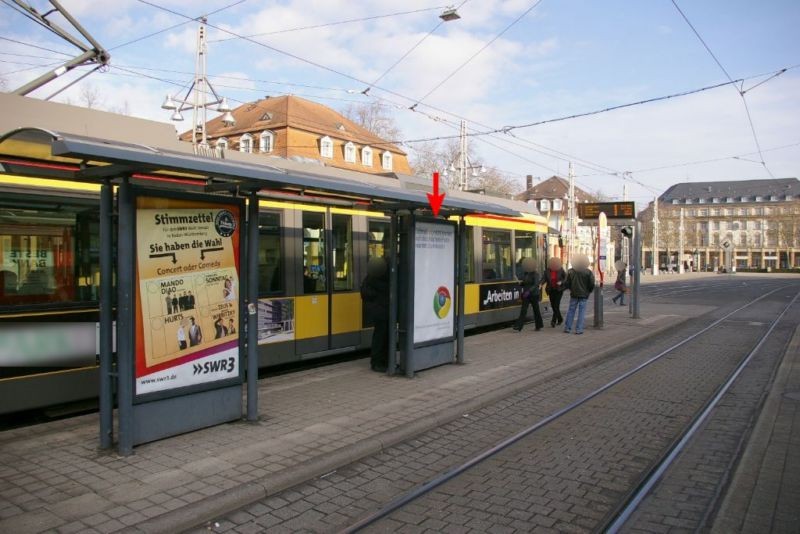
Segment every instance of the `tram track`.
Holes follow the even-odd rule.
[[[697,331],[573,402],[553,412],[549,415],[458,465],[397,497],[381,508],[344,528],[340,532],[357,532],[372,526],[385,531],[378,522],[408,507],[444,485],[450,483],[478,466],[503,454],[508,448],[515,447],[526,439],[612,390],[656,363],[681,350],[686,351],[692,342],[699,343],[704,334],[714,331],[737,314],[747,310],[787,287],[783,286],[763,294],[759,297],[727,313],[707,326]],[[766,330],[760,334],[752,349],[734,365],[731,372],[719,387],[714,388],[715,392],[691,420],[688,431],[684,431],[655,459],[651,458],[639,481],[625,492],[626,498],[617,499],[617,506],[607,506],[603,518],[589,530],[618,529],[630,513],[668,465],[663,462],[664,458],[673,459],[695,431],[750,360],[772,333],[775,327],[798,298],[796,293],[791,301],[784,307]],[[738,325],[734,324],[728,330],[736,330]],[[414,513],[419,514],[419,506]]]

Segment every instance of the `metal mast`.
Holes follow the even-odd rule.
[[[684,209],[682,206],[679,213],[679,239],[678,264],[678,273],[683,275],[684,271],[683,263],[684,249],[685,244],[684,241],[685,236],[684,233]]]
[[[568,250],[568,260],[571,265],[573,261],[575,252],[575,242],[577,238],[577,218],[575,200],[575,193],[574,172],[572,163],[569,162],[568,172],[569,182],[568,205]]]
[[[622,247],[621,254],[623,260],[627,265],[631,265],[631,261],[629,247],[629,239],[623,238],[621,243]],[[628,201],[628,187],[627,183],[623,185],[623,201]]]
[[[659,228],[658,205],[658,198],[655,196],[653,206],[653,275],[659,275],[659,258],[658,254],[659,240]]]

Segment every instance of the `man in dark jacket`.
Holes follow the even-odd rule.
[[[573,267],[567,274],[566,286],[570,291],[570,301],[564,328],[564,333],[570,333],[573,321],[577,310],[577,321],[575,327],[575,334],[582,334],[584,330],[586,304],[589,296],[594,289],[595,283],[594,277],[592,272],[589,268],[589,259],[584,255],[578,255],[573,262]]]
[[[374,321],[374,328],[371,349],[371,370],[379,372],[386,372],[388,364],[388,319],[389,297],[388,270],[387,262],[384,258],[374,257],[368,261],[367,277],[363,280],[360,290],[365,312]]]
[[[525,258],[520,265],[522,273],[521,281],[522,289],[522,302],[519,316],[513,328],[516,331],[521,331],[523,327],[527,314],[528,306],[532,306],[536,330],[542,330],[543,322],[539,306],[540,290],[539,276],[533,258]]]

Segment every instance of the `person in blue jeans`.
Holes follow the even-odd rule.
[[[589,296],[595,288],[595,280],[592,272],[589,268],[589,260],[587,256],[583,255],[578,255],[573,262],[573,268],[569,270],[565,284],[566,288],[570,290],[570,301],[565,322],[564,329],[564,333],[570,333],[577,312],[577,320],[575,326],[575,334],[582,334],[584,330],[586,305]]]

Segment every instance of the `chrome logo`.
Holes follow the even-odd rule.
[[[440,286],[435,293],[433,301],[433,308],[436,315],[441,319],[445,318],[449,313],[451,305],[451,296],[448,289],[444,286]]]

